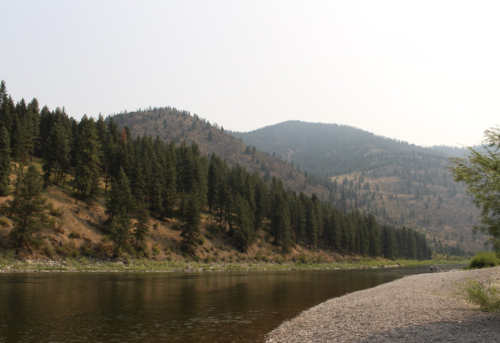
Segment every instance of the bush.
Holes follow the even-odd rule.
[[[64,221],[62,220],[58,221],[54,224],[54,231],[60,234],[64,234],[65,232],[64,227],[63,229],[64,223]]]
[[[8,219],[4,217],[0,218],[0,226],[3,227],[10,227],[11,225]]]
[[[156,256],[160,253],[160,249],[159,248],[156,244],[154,247],[153,245],[152,252],[154,256]]]
[[[43,251],[46,256],[50,258],[53,258],[54,256],[54,251],[50,245],[46,245],[43,247]]]
[[[77,239],[81,238],[81,234],[78,232],[73,230],[69,235],[68,237],[73,239]]]
[[[80,253],[73,242],[67,242],[63,244],[63,245],[56,248],[57,253],[59,254],[67,257],[78,258]]]
[[[308,263],[306,255],[302,253],[303,254],[301,254],[297,257],[297,261],[303,264],[307,264]]]
[[[205,237],[201,236],[198,238],[198,241],[199,245],[203,245],[205,242]]]
[[[55,208],[53,203],[51,202],[50,201],[47,205],[47,209],[49,210],[50,215],[57,217],[62,217],[62,210],[59,208]]]
[[[471,279],[467,279],[463,284],[457,284],[457,294],[468,302],[473,304],[479,306],[482,311],[493,312],[500,312],[500,291],[497,287],[491,286],[491,281],[492,280],[488,279],[487,283]]]
[[[285,261],[284,257],[277,255],[279,256],[275,256],[273,260],[275,260],[273,261],[279,264],[283,264]]]
[[[211,224],[210,226],[209,224],[208,230],[211,235],[211,237],[209,238],[215,237],[221,234],[222,230],[221,227],[215,224]]]
[[[496,266],[500,264],[500,260],[496,254],[492,252],[479,252],[472,258],[469,264],[469,268],[471,269],[475,269],[488,267],[492,267]]]
[[[178,223],[174,223],[173,225],[172,223],[172,228],[173,230],[180,231],[181,229],[181,225]]]

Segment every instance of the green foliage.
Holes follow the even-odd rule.
[[[101,147],[98,139],[97,132],[93,118],[88,119],[86,115],[84,115],[78,126],[78,148],[76,151],[76,156],[74,174],[74,182],[80,198],[96,198],[98,191],[98,187],[100,180]]]
[[[301,253],[297,258],[297,262],[304,264],[307,264],[308,262],[307,258],[305,254]]]
[[[18,251],[25,248],[32,252],[31,247],[37,248],[42,245],[44,237],[43,229],[47,225],[48,221],[46,213],[45,199],[41,198],[42,186],[39,173],[34,166],[30,166],[24,176],[16,181],[16,193],[11,203],[14,226],[10,233],[11,238]]]
[[[149,221],[150,219],[149,212],[145,207],[140,206],[136,213],[136,217],[137,221],[134,225],[134,229],[132,234],[132,238],[133,244],[136,250],[140,250],[144,251],[146,246],[146,241],[149,231]]]
[[[155,244],[152,248],[152,252],[154,256],[157,256],[160,252],[160,248],[156,245]]]
[[[77,258],[81,255],[78,249],[72,241],[68,241],[70,242],[66,242],[61,246],[56,247],[56,252],[60,255],[67,257]]]
[[[500,312],[500,289],[491,285],[491,281],[489,278],[487,282],[478,281],[471,279],[466,279],[466,281],[462,283],[459,283],[456,285],[457,289],[457,294],[469,303],[479,306],[482,311],[493,312]]]
[[[491,252],[479,252],[473,257],[472,258],[469,263],[469,268],[472,269],[476,269],[488,267],[492,267],[496,266],[500,264],[500,259],[495,253]]]
[[[10,147],[10,139],[9,134],[6,128],[0,126],[0,196],[5,196],[9,194],[9,188],[11,169],[10,156],[11,152]]]
[[[474,197],[474,204],[481,209],[480,222],[479,226],[474,226],[474,232],[478,231],[485,232],[490,235],[489,241],[496,252],[500,252],[500,199],[498,195],[500,191],[500,154],[497,152],[500,147],[500,128],[493,128],[484,132],[485,139],[483,143],[484,152],[477,151],[469,147],[470,156],[459,158],[450,158],[452,165],[449,169],[453,173],[455,181],[460,182],[464,182],[467,186],[467,192]]]
[[[50,215],[61,218],[62,216],[62,210],[59,208],[55,208],[53,202],[48,202],[47,204],[47,208],[49,212]]]
[[[110,196],[106,203],[106,213],[108,217],[106,224],[111,239],[114,243],[114,256],[119,256],[122,249],[127,247],[130,236],[131,221],[130,217],[132,212],[135,208],[135,203],[129,185],[128,178],[121,167],[117,181],[113,182],[111,187]],[[136,225],[136,247],[144,243],[147,227],[147,214],[143,212],[138,231]]]
[[[81,234],[78,232],[73,230],[68,236],[69,238],[74,239],[79,239],[81,238]]]
[[[199,204],[196,193],[191,194],[188,200],[186,209],[183,216],[183,222],[181,234],[182,240],[181,244],[183,248],[183,250],[190,254],[194,254],[197,248],[196,243],[199,237],[200,233],[199,225],[201,220]]]
[[[0,226],[3,227],[10,227],[11,225],[8,219],[4,217],[1,217],[0,220]]]

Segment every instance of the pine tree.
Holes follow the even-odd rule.
[[[78,194],[82,198],[96,198],[98,191],[98,187],[100,180],[100,146],[93,118],[89,119],[84,115],[78,126],[78,149],[76,152],[76,164],[74,174],[74,181]]]
[[[234,212],[235,212],[235,223],[237,227],[234,231],[233,237],[237,247],[241,249],[244,253],[248,249],[253,239],[253,232],[252,227],[253,225],[251,215],[251,210],[247,200],[238,195],[237,195]]]
[[[132,234],[132,238],[135,249],[139,251],[145,251],[146,245],[146,240],[148,236],[149,230],[149,226],[148,228],[150,217],[149,211],[143,206],[139,206],[136,215],[136,222],[134,226],[134,230]]]
[[[10,138],[7,129],[4,127],[0,127],[0,196],[5,196],[9,194],[9,188],[11,168],[10,157]]]
[[[44,236],[43,231],[44,227],[48,224],[48,218],[45,212],[46,209],[45,202],[41,195],[42,191],[42,186],[39,173],[34,166],[30,166],[23,178],[17,180],[17,191],[15,197],[11,203],[13,206],[12,212],[14,224],[14,228],[10,231],[10,236],[19,254],[20,249],[27,248],[32,254],[32,248],[39,248],[43,243]]]
[[[47,187],[53,172],[55,173],[53,182],[57,185],[63,178],[66,173],[69,172],[71,159],[70,155],[71,151],[71,147],[70,132],[64,125],[62,117],[58,117],[53,125],[44,147],[43,156],[44,163],[43,168],[44,187]]]
[[[108,216],[106,223],[110,237],[114,243],[114,257],[119,256],[123,247],[127,246],[130,235],[131,220],[130,217],[135,208],[135,204],[133,198],[130,188],[128,178],[121,167],[118,179],[112,183],[109,199],[106,202],[106,213]]]
[[[201,221],[200,208],[199,202],[197,194],[197,188],[195,185],[193,194],[190,194],[187,204],[182,217],[183,223],[181,228],[181,232],[182,242],[181,243],[183,250],[190,254],[194,254],[196,250],[197,246],[197,241],[199,237],[200,233],[199,225]]]
[[[123,208],[123,212],[129,215],[135,210],[135,202],[133,198],[128,179],[122,167],[121,169],[118,178],[112,183],[112,187],[109,196],[109,198],[106,202],[106,213],[109,219],[121,213]]]

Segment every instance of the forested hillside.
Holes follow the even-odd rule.
[[[449,164],[447,159],[450,155],[457,156],[467,153],[467,149],[442,146],[430,148],[426,148],[400,141],[383,137],[356,128],[340,125],[289,121],[246,133],[232,132],[234,136],[240,138],[247,144],[255,145],[258,149],[286,157],[289,163],[305,174],[311,184],[324,183],[325,178],[332,181],[330,201],[340,208],[355,209],[374,214],[380,221],[398,225],[406,225],[425,233],[437,251],[453,251],[463,249],[480,250],[485,240],[482,235],[472,236],[471,227],[475,223],[478,211],[465,191],[464,185],[455,183],[446,168]]]
[[[201,153],[207,156],[214,153],[224,159],[230,165],[238,164],[250,172],[257,171],[268,181],[274,176],[282,180],[285,186],[310,195],[316,193],[320,199],[327,200],[330,190],[317,183],[312,185],[300,171],[291,166],[283,159],[268,153],[259,151],[255,146],[245,144],[240,140],[225,132],[223,126],[213,123],[187,111],[170,107],[141,109],[133,112],[115,114],[113,118],[120,128],[128,127],[133,137],[146,136],[158,137],[167,143],[172,142],[179,144],[184,140],[188,145],[195,141],[199,147]]]
[[[250,148],[245,148],[246,159],[233,155],[204,154],[197,141],[186,142],[184,133],[165,137],[168,141],[148,135],[147,129],[134,137],[130,127],[125,126],[120,130],[115,120],[124,126],[128,115],[94,119],[85,115],[79,122],[67,115],[63,109],[39,108],[38,100],[13,102],[2,81],[0,92],[0,202],[1,219],[0,242],[3,250],[14,252],[19,256],[45,255],[53,258],[84,255],[101,258],[128,256],[143,256],[161,258],[191,258],[209,261],[230,258],[267,260],[269,256],[290,259],[312,253],[315,258],[337,259],[349,255],[395,258],[428,259],[432,255],[425,236],[409,228],[378,224],[373,215],[339,208],[327,202],[322,202],[315,193],[310,196],[286,187],[279,178],[263,167],[264,177],[256,170],[250,172],[238,163],[229,165],[228,156],[262,165],[267,159]],[[187,113],[175,111],[165,115],[158,125],[168,126],[166,115],[191,123],[191,131],[204,124],[207,142],[225,138],[220,134],[223,130]],[[133,118],[144,123],[151,118],[136,114]],[[156,110],[157,119],[162,119],[161,110]],[[153,110],[145,116],[155,115]]]

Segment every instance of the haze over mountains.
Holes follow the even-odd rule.
[[[427,232],[429,238],[437,244],[446,244],[454,246],[458,243],[474,249],[481,249],[484,242],[484,237],[471,235],[471,226],[476,223],[477,210],[472,203],[470,196],[466,195],[464,185],[454,182],[446,169],[448,165],[448,157],[465,155],[468,150],[464,148],[441,146],[427,148],[384,137],[353,127],[333,124],[310,123],[298,121],[288,121],[249,132],[231,132],[234,136],[242,139],[244,143],[255,146],[260,150],[280,156],[301,170],[314,175],[321,180],[329,177],[333,184],[333,194],[330,199],[339,206],[344,206],[348,209],[356,208],[373,213],[382,220],[397,225],[405,225]],[[342,191],[346,199],[342,205]]]

